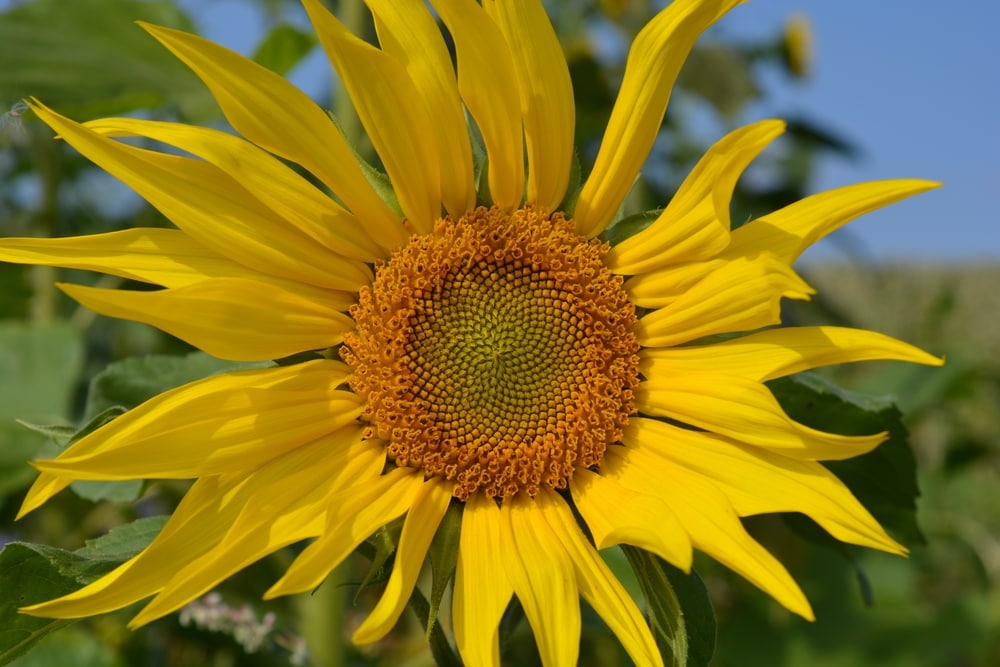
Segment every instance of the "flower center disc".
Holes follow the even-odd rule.
[[[633,389],[638,381],[638,344],[630,329],[636,315],[618,277],[609,272],[602,261],[608,246],[579,237],[560,213],[550,217],[528,207],[508,215],[497,208],[478,208],[456,221],[440,220],[432,233],[416,237],[377,268],[373,285],[360,291],[359,303],[351,309],[357,330],[346,336],[341,357],[356,370],[349,383],[354,391],[368,399],[364,417],[370,423],[369,436],[387,440],[388,457],[400,466],[422,469],[427,476],[442,476],[454,483],[454,496],[465,501],[476,490],[498,499],[523,491],[534,496],[542,486],[565,489],[575,469],[597,465],[608,445],[618,441],[633,407]]]

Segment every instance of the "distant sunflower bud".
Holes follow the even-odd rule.
[[[814,40],[810,22],[807,16],[803,14],[793,14],[788,17],[785,25],[784,42],[784,53],[789,71],[797,78],[805,78],[809,76],[813,67],[814,53]]]

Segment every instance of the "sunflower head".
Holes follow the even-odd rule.
[[[432,234],[417,236],[377,268],[373,284],[360,290],[358,304],[350,308],[357,330],[346,335],[340,355],[354,370],[350,387],[367,400],[364,416],[369,423],[369,434],[388,440],[387,456],[397,465],[415,468],[453,483],[455,497],[464,500],[477,491],[499,500],[523,492],[533,497],[543,488],[565,490],[575,469],[597,466],[607,446],[619,442],[629,415],[635,411],[632,391],[638,383],[638,344],[632,329],[636,313],[624,290],[622,277],[612,274],[604,263],[608,244],[579,237],[563,216],[527,207],[509,214],[495,207],[474,209],[456,221],[440,220]]]

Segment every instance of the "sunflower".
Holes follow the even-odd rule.
[[[810,605],[785,568],[744,530],[739,517],[770,512],[806,513],[838,540],[895,553],[906,552],[819,461],[853,457],[877,447],[886,434],[847,437],[811,429],[787,417],[764,382],[823,365],[881,358],[939,365],[940,361],[911,346],[874,332],[833,327],[778,327],[781,298],[807,299],[813,291],[789,266],[810,243],[863,213],[936,186],[916,179],[869,182],[811,196],[731,231],[728,208],[735,183],[750,161],[784,130],[781,121],[767,120],[734,131],[709,149],[653,224],[612,247],[598,238],[610,225],[656,138],[677,72],[697,37],[739,0],[676,0],[648,23],[631,48],[619,94],[592,171],[577,192],[570,192],[574,107],[568,68],[540,0],[434,0],[431,4],[453,39],[457,66],[424,0],[369,0],[381,46],[361,41],[315,0],[303,2],[380,158],[394,194],[385,199],[327,114],[281,77],[213,43],[169,28],[142,26],[203,79],[239,136],[211,129],[126,117],[77,124],[33,100],[33,111],[79,152],[126,183],[176,225],[60,239],[4,239],[0,259],[104,272],[164,288],[139,292],[60,285],[67,294],[100,314],[149,323],[219,358],[242,361],[314,358],[212,376],[162,393],[77,441],[54,459],[33,462],[41,472],[20,509],[29,513],[75,480],[194,479],[161,533],[136,557],[73,594],[22,609],[28,614],[71,618],[103,613],[155,596],[130,623],[135,628],[178,609],[237,571],[287,545],[309,541],[265,597],[310,591],[379,528],[402,519],[394,564],[381,598],[352,637],[358,644],[377,641],[395,625],[412,591],[433,538],[450,506],[462,517],[452,597],[454,641],[468,664],[499,664],[498,624],[513,595],[520,600],[546,665],[576,664],[583,595],[638,664],[663,664],[642,613],[597,552],[617,544],[635,545],[689,571],[695,547],[737,572],[795,613],[812,620]],[[137,136],[167,143],[185,154],[153,152],[114,139]],[[485,149],[485,168],[476,166],[466,110]],[[330,196],[285,163],[307,170]]]

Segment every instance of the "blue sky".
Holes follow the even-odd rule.
[[[934,260],[961,263],[1000,261],[1000,207],[992,198],[1000,194],[1000,44],[995,33],[1000,21],[1000,3],[995,0],[957,0],[951,3],[920,3],[909,0],[751,0],[723,18],[718,29],[727,35],[743,37],[772,36],[793,11],[808,15],[815,35],[815,68],[810,80],[795,84],[783,76],[766,79],[768,101],[751,109],[745,121],[789,113],[813,117],[862,148],[863,156],[854,161],[831,157],[822,163],[814,188],[821,190],[864,180],[914,176],[944,182],[944,187],[858,219],[841,237],[877,260]],[[204,35],[242,52],[250,52],[260,36],[261,20],[250,3],[239,0],[216,0],[196,3],[189,0]],[[310,92],[322,91],[326,68],[318,52],[292,78]],[[807,253],[805,260],[837,259],[845,256],[837,243],[822,242]]]

